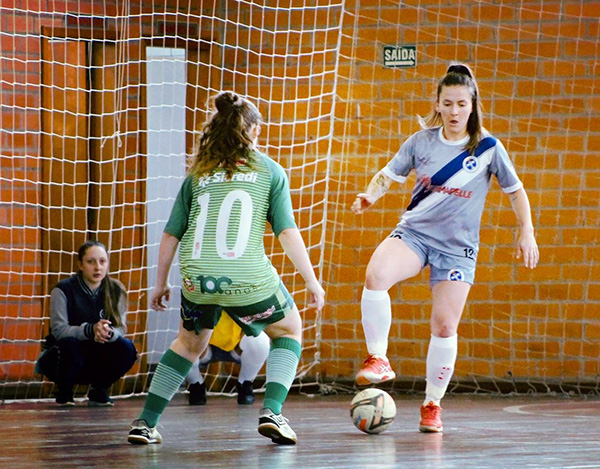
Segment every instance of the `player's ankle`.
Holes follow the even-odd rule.
[[[436,406],[441,407],[441,399],[437,399],[432,397],[426,396],[424,401],[423,404],[425,406],[429,405],[429,403],[433,403]]]

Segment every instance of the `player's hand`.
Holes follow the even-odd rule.
[[[315,280],[307,283],[306,285],[311,295],[311,300],[307,307],[316,308],[318,312],[323,308],[325,301],[324,296],[325,298],[325,292],[319,282],[315,278]]]
[[[517,244],[517,251],[516,255],[517,259],[523,258],[524,266],[533,270],[536,267],[539,260],[539,251],[533,232],[528,231],[524,232],[522,231],[519,236]]]
[[[170,295],[170,285],[167,285],[161,286],[156,286],[153,290],[150,297],[150,304],[153,309],[157,311],[164,311],[167,307],[163,301],[169,301]]]
[[[352,212],[358,215],[362,213],[373,205],[375,201],[374,197],[368,194],[364,193],[359,193],[356,197],[351,207]]]
[[[100,343],[105,343],[113,336],[113,331],[111,326],[111,322],[105,319],[101,319],[93,325],[94,341]]]

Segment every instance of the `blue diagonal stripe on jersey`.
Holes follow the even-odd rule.
[[[443,167],[431,177],[431,186],[441,186],[449,179],[457,173],[463,168],[463,160],[469,155],[469,151],[465,150]],[[480,142],[474,153],[474,157],[478,158],[482,154],[496,144],[496,139],[492,137],[486,137],[480,141]],[[423,187],[412,199],[406,211],[413,210],[420,202],[429,196],[433,192],[430,190]]]

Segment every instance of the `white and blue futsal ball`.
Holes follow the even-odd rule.
[[[366,433],[373,434],[381,433],[389,427],[395,418],[396,412],[396,407],[393,398],[385,391],[375,388],[368,388],[357,393],[351,402],[350,414],[354,425],[360,430]]]

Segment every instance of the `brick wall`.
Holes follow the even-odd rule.
[[[530,196],[542,261],[535,271],[527,271],[512,257],[515,222],[507,197],[493,183],[482,222],[482,242],[476,279],[461,326],[456,379],[467,382],[492,377],[501,382],[517,378],[543,382],[557,378],[580,383],[594,382],[599,372],[600,296],[597,292],[600,254],[598,201],[600,182],[598,131],[592,123],[600,106],[597,2],[564,1],[483,3],[470,2],[406,1],[355,0],[346,3],[340,54],[324,53],[296,60],[258,61],[255,54],[241,54],[216,46],[215,63],[222,59],[234,72],[212,70],[212,86],[223,86],[255,97],[270,123],[262,134],[267,151],[287,168],[309,161],[311,174],[296,170],[290,173],[296,207],[317,204],[312,215],[303,212],[298,216],[301,228],[313,223],[314,229],[303,232],[309,244],[319,243],[323,227],[321,194],[329,190],[322,274],[329,302],[321,317],[322,329],[308,331],[311,340],[320,332],[319,372],[325,381],[350,379],[366,354],[360,320],[360,294],[366,266],[374,248],[392,227],[408,202],[413,179],[396,188],[369,213],[357,218],[348,209],[350,202],[394,153],[405,138],[418,129],[416,115],[429,112],[436,82],[451,60],[469,62],[478,79],[485,109],[485,126],[505,143]],[[0,379],[30,379],[39,344],[25,339],[39,340],[43,333],[43,305],[47,292],[41,248],[40,211],[41,99],[40,28],[66,26],[62,11],[85,14],[113,15],[120,10],[112,4],[77,2],[52,3],[53,13],[44,2],[16,1],[14,10],[2,9],[0,43],[2,181],[0,207],[0,317],[0,356],[13,362],[3,362]],[[219,29],[216,40],[237,41],[265,54],[308,51],[312,45],[335,44],[339,38],[321,31],[341,17],[341,11],[296,10],[289,14],[258,9],[247,10],[231,0],[190,6],[178,1],[150,7],[131,6],[130,37],[151,34],[157,18],[182,20],[187,12],[215,11],[269,30],[311,26],[313,34],[259,34],[256,29]],[[399,374],[409,380],[422,378],[429,331],[430,295],[425,272],[391,291],[394,315],[389,353]],[[413,69],[383,69],[381,62],[381,47],[399,44],[416,44],[419,64]],[[334,139],[320,139],[330,131],[329,119],[311,119],[325,114],[335,105]],[[323,73],[319,79],[294,79],[315,71]],[[277,257],[275,265],[289,274],[289,264]],[[321,159],[332,146],[328,167]],[[316,316],[307,311],[304,321],[311,322]],[[258,71],[271,80],[252,77]],[[329,187],[322,181],[328,168]],[[314,142],[294,147],[302,139]],[[312,252],[319,262],[320,248]],[[328,73],[337,66],[338,75]]]
[[[334,158],[333,178],[339,178],[332,188],[338,212],[328,243],[328,310],[324,313],[322,375],[333,378],[352,375],[366,355],[359,310],[365,267],[375,247],[396,223],[399,214],[408,203],[414,180],[410,178],[403,187],[397,186],[368,213],[357,218],[347,210],[356,193],[362,190],[399,147],[404,139],[419,128],[415,115],[426,115],[431,108],[436,84],[450,62],[466,62],[474,69],[484,104],[484,125],[506,145],[529,194],[542,261],[535,271],[526,270],[514,257],[515,219],[508,200],[494,181],[483,216],[477,276],[459,330],[459,355],[455,377],[458,383],[494,379],[499,383],[511,383],[513,379],[534,382],[558,380],[574,383],[596,383],[599,368],[597,334],[600,312],[597,293],[600,160],[598,150],[598,131],[592,123],[598,112],[598,2],[503,2],[497,5],[478,2],[460,2],[460,9],[451,2],[424,1],[396,3],[358,0],[349,5],[344,21],[358,26],[343,39],[342,50],[351,63],[340,66],[338,117],[336,137],[346,154]],[[389,353],[399,376],[409,380],[423,377],[429,332],[430,293],[427,272],[390,290],[394,314]],[[383,45],[417,45],[418,66],[406,69],[383,69],[381,55]]]

